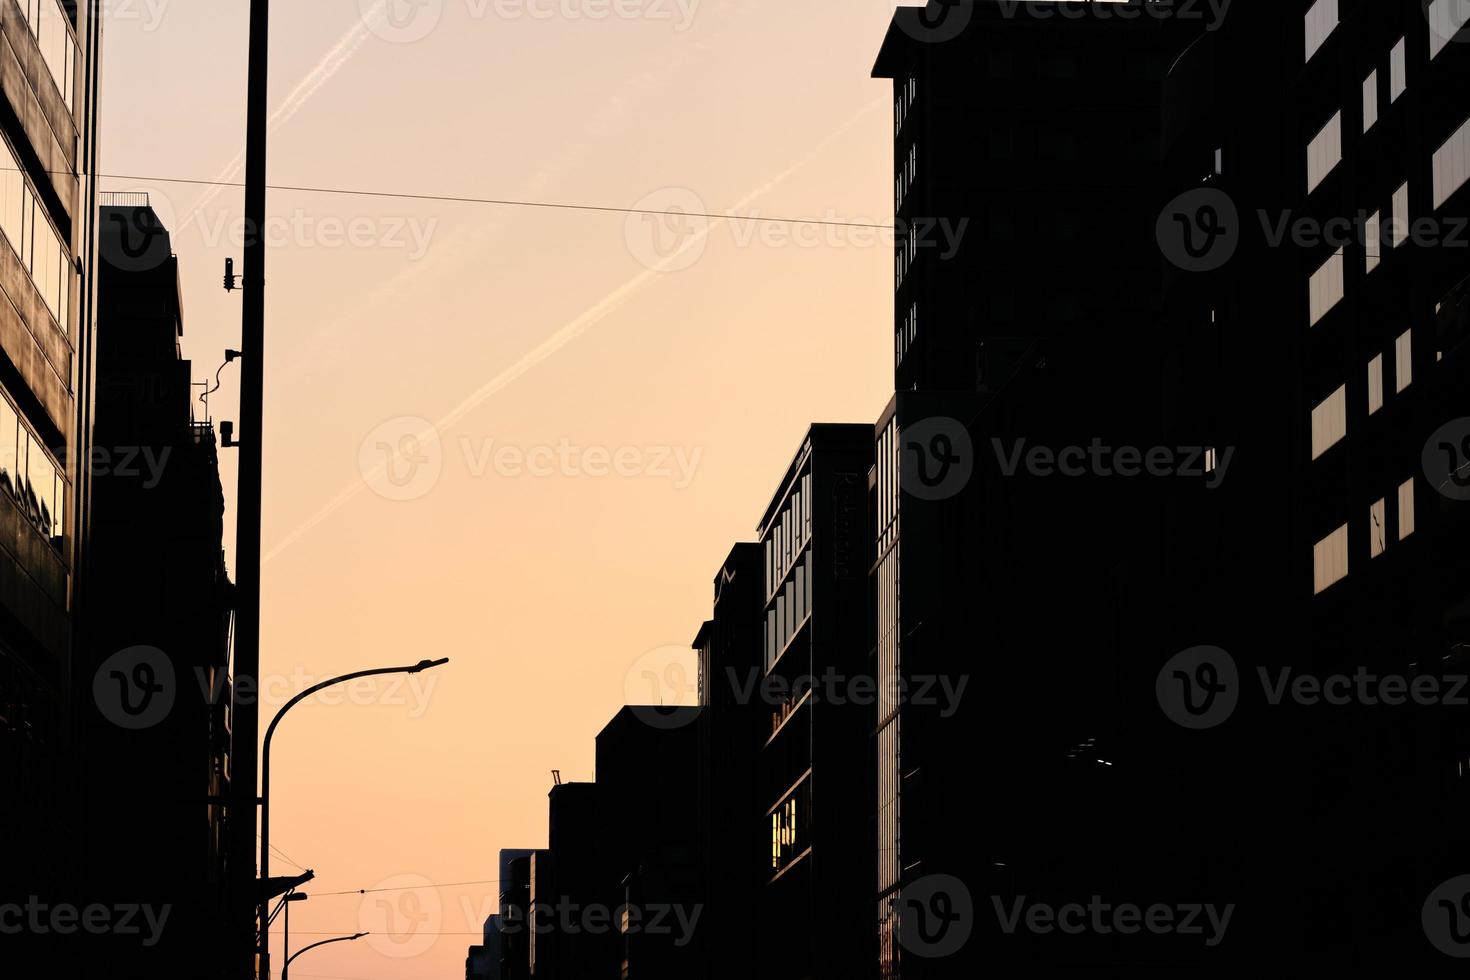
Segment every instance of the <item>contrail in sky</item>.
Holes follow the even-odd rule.
[[[385,16],[388,0],[378,0],[296,86],[268,119],[269,131],[274,131],[293,117],[327,81],[333,77],[351,57],[372,35],[372,27]],[[216,185],[204,193],[194,205],[180,231],[190,226],[206,206],[224,189],[223,184],[233,181],[243,168],[246,148],[242,148],[215,179]]]
[[[663,274],[660,267],[647,269],[610,293],[481,386],[433,423],[435,430],[441,431],[455,424],[494,395],[566,346],[623,305]],[[388,464],[386,460],[358,479],[347,485],[320,509],[273,546],[261,561],[267,562],[280,554],[362,492],[372,480],[384,473]],[[863,108],[798,161],[741,198],[729,211],[732,215],[746,207],[811,162],[829,145],[843,135],[874,109],[888,105],[886,98]],[[688,250],[703,243],[715,228],[728,222],[727,216],[712,219],[659,264],[664,267],[671,265]]]

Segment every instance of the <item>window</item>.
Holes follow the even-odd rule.
[[[69,332],[69,302],[70,283],[68,250],[50,222],[43,205],[35,196],[13,151],[7,142],[0,138],[0,227],[63,332]]]
[[[1370,557],[1375,558],[1385,552],[1387,540],[1386,531],[1386,503],[1385,499],[1379,499],[1370,508],[1369,532],[1370,536]]]
[[[1406,181],[1393,195],[1392,208],[1393,213],[1390,230],[1390,235],[1393,247],[1398,248],[1408,239],[1411,227],[1409,209],[1409,186]]]
[[[1337,0],[1317,0],[1308,10],[1305,16],[1305,61],[1309,61],[1336,27],[1339,21]]]
[[[1337,165],[1341,159],[1342,142],[1341,135],[1341,113],[1339,110],[1310,142],[1307,152],[1308,184],[1307,189],[1310,194]]]
[[[1393,47],[1390,57],[1390,101],[1395,102],[1407,89],[1406,71],[1406,47],[1405,40],[1401,38]]]
[[[64,518],[67,487],[64,471],[58,467],[40,441],[29,429],[20,413],[6,397],[0,396],[0,489],[9,495],[34,527],[59,548],[64,530]]]
[[[1382,240],[1381,217],[1381,212],[1375,211],[1368,217],[1365,232],[1365,254],[1366,272],[1370,273],[1378,266],[1381,259]]]
[[[1401,392],[1411,385],[1413,379],[1412,358],[1412,330],[1403,332],[1397,339],[1395,346],[1396,392]]]
[[[1344,297],[1344,250],[1339,248],[1311,277],[1309,283],[1309,325],[1314,326]]]
[[[1378,117],[1378,76],[1376,68],[1368,75],[1363,84],[1363,133],[1368,132],[1376,122]]]
[[[1398,492],[1398,538],[1401,542],[1414,533],[1415,528],[1414,483],[1412,478],[1400,485]]]
[[[1343,439],[1347,433],[1346,386],[1342,386],[1312,410],[1312,459],[1316,460],[1334,445]]]
[[[78,49],[70,28],[69,18],[62,10],[57,0],[28,0],[22,3],[31,33],[35,38],[59,92],[68,108],[74,109],[74,81],[78,57]]]
[[[1455,38],[1470,16],[1470,4],[1463,0],[1433,0],[1428,11],[1430,26],[1430,58],[1434,58]]]
[[[1314,545],[1314,594],[1320,593],[1348,575],[1348,526],[1345,524]]]
[[[1433,158],[1434,190],[1434,207],[1439,209],[1470,177],[1470,118],[1435,152]]]
[[[1383,366],[1383,354],[1378,354],[1369,362],[1368,371],[1368,414],[1372,415],[1381,409],[1384,403],[1384,394],[1383,383],[1384,379]]]

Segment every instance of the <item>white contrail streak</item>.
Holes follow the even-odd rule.
[[[661,269],[656,267],[644,271],[619,287],[492,378],[432,424],[440,432],[459,421],[494,395],[566,346],[616,310],[661,275]],[[261,561],[267,562],[283,552],[364,490],[371,481],[384,473],[389,463],[385,461],[346,486],[314,514],[276,543]],[[816,146],[803,158],[743,197],[729,211],[730,215],[737,213],[803,168],[874,109],[888,105],[886,98],[862,109]],[[727,223],[728,217],[718,217],[711,220],[674,252],[662,260],[661,266],[668,266],[691,248],[702,243],[716,227]]]
[[[372,36],[372,29],[386,14],[387,0],[379,0],[344,35],[330,51],[308,72],[268,119],[268,130],[273,132],[297,114],[323,85],[336,75],[357,50]],[[215,179],[215,185],[205,192],[193,206],[180,231],[189,227],[206,206],[225,189],[222,185],[234,180],[244,167],[246,149],[242,147]]]

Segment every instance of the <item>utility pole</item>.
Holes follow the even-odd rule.
[[[234,837],[235,883],[247,889],[235,904],[235,921],[252,939],[250,947],[258,957],[259,977],[269,979],[268,902],[256,881],[257,763],[259,732],[262,475],[263,471],[263,400],[265,353],[265,240],[268,116],[268,0],[250,0],[248,56],[245,216],[246,233],[243,251],[242,382],[239,411],[240,444],[237,491],[235,667],[234,678],[232,788],[235,804],[230,815]],[[257,920],[254,930],[245,925],[253,916]]]

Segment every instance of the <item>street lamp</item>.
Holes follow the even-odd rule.
[[[264,882],[269,880],[270,839],[270,769],[272,740],[276,729],[285,714],[304,699],[330,686],[363,677],[394,673],[414,674],[448,663],[448,657],[435,660],[422,660],[413,665],[379,668],[356,671],[324,680],[302,691],[289,700],[275,715],[266,731],[261,752],[261,761],[260,878]],[[270,978],[269,953],[269,896],[263,897],[259,907],[260,933],[259,943],[260,975],[265,980]]]
[[[302,892],[297,892],[293,889],[283,897],[282,904],[284,920],[283,929],[283,949],[287,956],[286,964],[283,968],[282,980],[286,980],[289,966],[289,920],[291,903],[308,900],[309,894]]]
[[[368,935],[365,931],[348,936],[343,936],[322,940],[308,945],[288,956],[283,967],[282,980],[288,980],[289,964],[304,953],[317,947],[333,943],[354,941]]]

